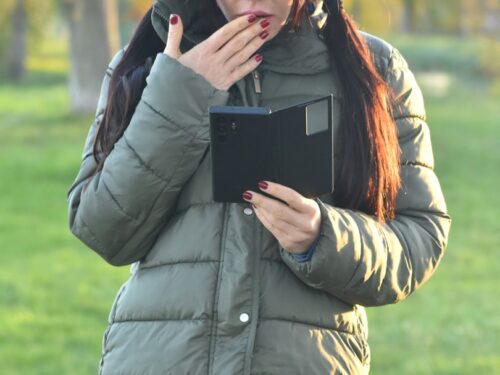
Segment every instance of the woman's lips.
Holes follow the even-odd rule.
[[[262,11],[256,10],[250,10],[243,12],[238,15],[239,16],[250,14],[254,14],[258,17],[266,17],[273,16],[270,14]]]

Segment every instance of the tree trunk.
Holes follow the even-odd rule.
[[[26,50],[27,30],[27,20],[25,4],[25,0],[17,0],[15,8],[12,15],[12,23],[10,40],[10,44],[8,48],[8,68],[7,72],[8,76],[14,80],[18,80],[22,79],[25,73]]]
[[[415,30],[415,1],[413,0],[403,0],[403,11],[401,23],[401,28],[403,32],[414,32]]]
[[[69,80],[70,104],[72,112],[91,113],[96,109],[101,84],[107,65],[114,54],[120,49],[117,9],[117,0],[73,0],[69,9],[70,31],[70,69]]]

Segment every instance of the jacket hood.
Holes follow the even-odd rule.
[[[313,74],[330,69],[328,50],[326,44],[318,34],[310,22],[306,19],[302,22],[299,30],[284,28],[272,39],[264,44],[258,51],[264,56],[264,60],[259,67],[266,70],[270,70],[282,73],[297,74]],[[169,18],[172,13],[178,14],[181,18],[184,26],[183,40],[181,50],[186,51],[207,38],[229,21],[215,4],[213,15],[207,15],[206,1],[194,0],[155,0],[153,5],[152,20],[153,27],[160,38],[166,43],[168,32]]]
[[[214,8],[214,15],[207,15],[207,9],[206,0],[155,0],[153,5],[152,20],[153,27],[161,39],[166,43],[168,32],[169,18],[171,14],[175,13],[181,17],[184,27],[183,40],[192,46],[197,44],[204,40],[219,28],[223,26],[227,21],[225,17],[216,5]]]

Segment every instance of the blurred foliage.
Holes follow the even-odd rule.
[[[422,32],[464,34],[468,35],[482,32],[500,35],[500,2],[496,0],[443,0],[437,1],[429,0],[346,0],[344,2],[347,9],[364,29],[377,33],[382,33],[405,29],[405,23],[409,23],[409,31]]]
[[[127,44],[133,34],[135,28],[138,23],[142,18],[152,4],[152,0],[118,0],[119,13],[120,21],[120,34],[121,40],[123,45]]]
[[[28,46],[33,46],[40,42],[46,34],[56,11],[56,4],[57,0],[46,0],[42,1],[36,0],[1,0],[0,5],[0,76],[5,66],[5,60],[11,34],[11,17],[14,9],[18,1],[23,1],[26,9],[28,26]]]
[[[412,61],[419,62],[417,69],[425,71],[445,70],[459,74],[465,73],[479,75],[489,79],[491,95],[499,96],[500,92],[500,0],[494,0],[375,0],[344,0],[346,8],[362,29],[378,35],[393,35],[397,32],[403,32],[417,44],[422,40],[430,44],[426,46],[419,45],[408,50],[405,55]],[[415,34],[433,34],[433,39],[416,39]],[[439,35],[450,35],[456,37],[443,42]],[[468,43],[472,38],[475,43]]]
[[[478,56],[471,57],[466,43],[462,46],[459,41],[453,42],[454,48],[449,55],[444,55],[431,47],[424,68],[430,70],[435,65],[451,67],[458,66],[491,78],[500,77],[500,0],[494,0],[344,0],[347,9],[363,30],[382,36],[402,32],[409,32],[413,34],[444,34],[462,37],[473,37],[481,47]],[[73,0],[1,0],[0,5],[0,74],[5,63],[6,51],[9,45],[10,23],[12,12],[17,1],[25,1],[28,17],[28,48],[34,48],[54,23],[54,20],[65,20]],[[130,38],[138,22],[151,5],[153,0],[119,0],[120,33],[122,42],[125,45]],[[464,58],[468,61],[453,61]]]
[[[490,95],[496,98],[500,99],[500,40],[490,38],[485,40],[485,41],[481,46],[479,58],[481,66],[481,72],[485,75],[490,79],[490,88],[489,86]]]
[[[500,77],[500,41],[490,38],[483,38],[483,42],[481,45],[481,51],[480,55],[481,69],[483,73],[491,78]]]
[[[152,5],[152,0],[126,0],[121,2],[126,6],[127,10],[127,14],[130,20],[135,21],[139,21]]]
[[[3,25],[0,28],[0,76],[5,75],[4,68],[5,70],[6,60],[7,56],[6,55],[10,33],[10,18],[13,12],[17,0],[3,0],[0,4],[0,25]]]

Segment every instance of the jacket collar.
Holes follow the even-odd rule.
[[[263,55],[264,59],[258,69],[287,74],[313,74],[330,70],[328,49],[321,35],[313,25],[309,18],[303,20],[299,31],[284,28],[271,40],[263,45],[258,52]],[[195,0],[155,0],[152,15],[152,25],[159,36],[165,43],[168,33],[168,20],[171,13],[179,14],[184,24],[184,31],[183,46],[188,49],[208,38],[211,34],[224,25],[228,21],[217,7],[213,22],[206,15],[206,6],[203,1]]]

